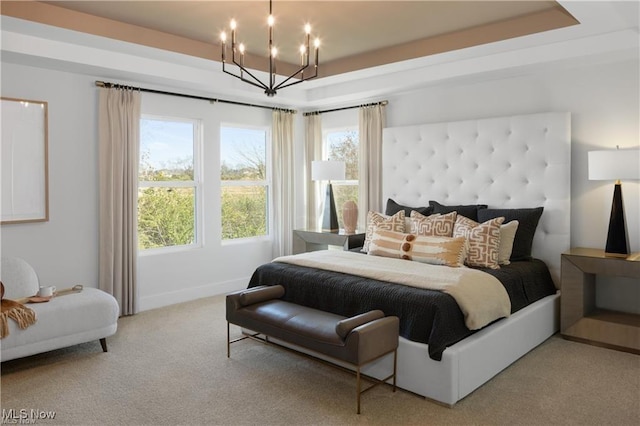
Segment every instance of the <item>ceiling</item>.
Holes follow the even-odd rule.
[[[297,48],[303,36],[302,26],[308,21],[312,27],[312,35],[321,38],[319,78],[279,91],[276,97],[267,99],[263,92],[223,73],[220,64],[219,33],[228,28],[232,18],[238,21],[238,40],[247,43],[249,51],[245,64],[265,80],[268,1],[11,1],[1,0],[0,5],[1,61],[88,75],[97,79],[211,97],[221,97],[268,105],[301,108],[331,107],[366,102],[427,86],[505,78],[535,72],[629,59],[638,60],[640,2],[636,1],[392,1],[361,0],[347,1],[278,0],[273,3],[273,13],[276,18],[274,39],[280,49],[279,58],[297,63]],[[284,74],[296,66],[279,61],[277,73]]]
[[[321,76],[326,76],[511,38],[573,25],[579,23],[555,1],[532,0],[504,1],[292,1],[273,1],[274,39],[280,61],[290,64],[299,64],[299,46],[304,40],[304,24],[312,25],[312,37],[320,39]],[[220,32],[229,30],[230,19],[238,22],[237,40],[247,46],[246,64],[251,68],[267,70],[268,27],[266,21],[270,2],[265,1],[40,1],[53,7],[42,10],[52,24],[131,42],[220,60]],[[282,74],[294,69],[294,65],[277,64]],[[161,32],[165,37],[156,37]]]

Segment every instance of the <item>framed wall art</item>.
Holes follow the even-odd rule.
[[[2,224],[49,221],[48,205],[48,102],[2,97],[0,106],[1,120],[0,170],[1,187],[0,203],[0,220]]]

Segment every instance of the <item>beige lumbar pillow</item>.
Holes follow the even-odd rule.
[[[410,260],[425,263],[455,267],[463,266],[465,254],[465,238],[438,237],[428,236],[418,236],[411,234],[377,229],[374,233],[369,248],[368,254],[372,255]]]

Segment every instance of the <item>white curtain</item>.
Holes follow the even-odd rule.
[[[382,131],[385,126],[385,105],[378,104],[373,106],[364,106],[359,108],[359,204],[358,222],[363,230],[366,226],[366,217],[369,210],[379,211],[382,207]]]
[[[273,234],[274,238],[273,257],[292,254],[292,236],[294,225],[294,163],[293,140],[293,124],[294,113],[288,111],[274,110],[272,116],[272,158],[273,170],[272,174],[273,182],[273,203],[274,209]]]
[[[132,315],[138,311],[137,295],[137,198],[139,151],[139,132],[141,96],[139,91],[119,88],[101,88],[99,92],[99,274],[99,288],[114,296],[119,303],[121,315]]]
[[[320,191],[320,182],[311,180],[311,165],[313,160],[322,160],[322,139],[321,114],[311,114],[305,116],[305,168],[306,196],[306,216],[307,220],[306,224],[308,229],[316,229],[319,224],[319,205],[318,203]]]

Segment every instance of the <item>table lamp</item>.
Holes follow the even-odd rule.
[[[312,161],[312,180],[317,181],[328,181],[326,192],[326,196],[324,208],[322,230],[324,231],[335,232],[339,231],[338,219],[336,211],[331,182],[333,180],[345,180],[345,161]]]
[[[624,257],[629,256],[629,245],[624,215],[621,185],[621,180],[640,180],[640,149],[623,150],[617,149],[613,150],[592,151],[588,152],[588,168],[589,180],[615,180],[614,192],[609,225],[605,249],[605,256]]]

